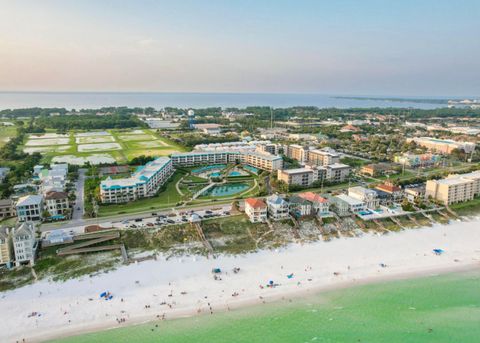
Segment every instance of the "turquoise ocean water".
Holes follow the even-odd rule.
[[[193,342],[203,343],[230,342],[274,342],[278,343],[297,342],[387,342],[391,343],[456,342],[468,343],[480,342],[480,271],[429,277],[410,280],[393,281],[332,291],[299,299],[287,300],[228,312],[183,319],[156,322],[67,338],[55,341],[57,343],[155,342],[168,343]]]

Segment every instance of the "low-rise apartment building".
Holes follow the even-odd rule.
[[[294,159],[302,163],[307,162],[308,148],[301,145],[296,144],[292,144],[287,146],[286,152],[286,156],[290,158]]]
[[[471,173],[451,175],[444,179],[436,180],[428,180],[426,185],[425,197],[430,197],[447,205],[471,200],[477,195],[480,194],[480,171]]]
[[[344,182],[348,177],[350,175],[351,167],[345,164],[339,163],[329,165],[325,166],[326,170],[326,174],[325,179],[330,182]]]
[[[340,163],[340,156],[338,153],[331,151],[319,150],[317,149],[307,150],[307,160],[308,164],[319,166],[325,166]]]
[[[279,170],[283,168],[283,160],[281,156],[269,154],[270,153],[248,152],[241,154],[242,162],[253,167],[271,172],[272,171]]]
[[[144,166],[138,167],[136,171],[129,178],[115,179],[108,178],[100,183],[100,195],[102,203],[122,203],[136,200],[142,198],[154,196],[165,182],[170,178],[174,171],[171,158],[161,157],[149,162]]]

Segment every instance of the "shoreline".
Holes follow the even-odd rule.
[[[354,238],[342,238],[334,241],[313,243],[304,245],[294,244],[282,249],[273,251],[261,251],[243,256],[221,256],[215,260],[210,260],[193,256],[148,262],[119,268],[115,271],[90,278],[82,278],[59,283],[43,281],[11,291],[0,293],[0,303],[5,310],[0,316],[0,332],[10,335],[3,338],[7,341],[16,341],[25,338],[27,342],[40,342],[158,321],[164,313],[167,320],[210,314],[209,307],[216,313],[281,301],[287,299],[297,299],[338,289],[354,287],[368,284],[424,277],[472,270],[480,268],[480,217],[472,220],[403,231],[380,236],[370,235]],[[106,286],[115,295],[111,303],[98,300],[97,296]],[[216,265],[227,271],[222,274],[222,281],[214,281],[210,271]],[[270,280],[278,281],[280,286],[273,288],[260,288]],[[431,248],[445,248],[445,254],[438,256],[432,255]],[[36,310],[43,315],[38,319],[27,318],[27,314]],[[228,273],[235,265],[242,268],[238,274]],[[126,321],[118,324],[114,318],[126,316]],[[166,308],[160,300],[171,302],[172,308]],[[285,278],[289,273],[295,273],[292,280]],[[383,269],[378,263],[385,263],[389,266]],[[143,304],[148,304],[149,308],[141,308]]]
[[[263,297],[264,303],[258,299],[244,299],[232,302],[222,307],[215,307],[215,314],[221,314],[230,311],[240,310],[263,305],[277,303],[288,300],[302,299],[312,295],[321,295],[332,291],[388,282],[419,279],[444,275],[470,272],[480,270],[480,262],[455,267],[441,267],[437,269],[425,270],[420,270],[413,272],[374,277],[352,281],[347,281],[333,285],[327,286],[319,286],[280,295],[268,296]],[[27,342],[44,342],[54,340],[65,339],[71,337],[105,331],[158,322],[160,319],[149,316],[141,317],[131,318],[127,324],[121,325],[113,325],[103,324],[93,327],[69,330],[61,333],[59,332],[52,335],[46,335],[35,337]],[[170,317],[164,320],[177,320],[210,315],[207,313],[196,313],[193,309],[170,313]]]

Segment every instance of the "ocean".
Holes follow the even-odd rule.
[[[0,92],[0,110],[7,109],[37,107],[63,107],[69,109],[80,109],[116,106],[141,107],[153,107],[157,109],[165,107],[196,108],[217,107],[271,106],[277,108],[281,107],[302,106],[316,106],[322,108],[346,108],[359,107],[363,108],[382,107],[416,108],[429,109],[442,107],[446,105],[436,103],[381,100],[366,100],[339,98],[333,95],[311,94],[278,94],[244,93],[151,93],[129,92]],[[417,99],[427,99],[419,97]]]
[[[459,342],[466,343],[479,341],[480,333],[480,271],[474,271],[379,283],[326,292],[300,299],[288,300],[229,312],[168,321],[160,321],[84,335],[53,341],[57,343],[98,343],[111,342],[148,343],[152,342],[171,343],[189,342],[204,343],[214,343],[221,342],[238,343],[273,342],[277,343],[304,342],[335,342],[402,343],[409,342],[422,343],[431,342],[442,343]]]

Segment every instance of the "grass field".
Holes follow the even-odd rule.
[[[6,144],[10,139],[16,135],[16,127],[14,126],[0,126],[0,148]]]
[[[52,132],[48,132],[44,138],[40,135],[26,139],[23,146],[18,148],[28,153],[39,152],[44,156],[44,162],[49,163],[54,157],[58,161],[71,157],[83,159],[96,154],[108,156],[113,160],[119,163],[125,163],[134,158],[142,155],[153,156],[167,156],[173,153],[186,151],[185,148],[167,139],[155,131],[148,129],[117,129],[111,130],[88,132],[70,131],[67,138],[51,138]],[[12,130],[15,135],[15,128],[6,128]]]

